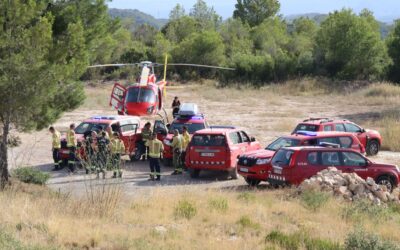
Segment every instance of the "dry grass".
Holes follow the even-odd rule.
[[[15,183],[12,188],[0,194],[0,209],[7,212],[0,213],[0,230],[9,235],[22,245],[32,247],[66,249],[73,248],[128,249],[265,249],[270,243],[265,243],[264,239],[267,234],[275,230],[290,234],[301,232],[306,232],[314,238],[343,243],[348,234],[360,222],[343,218],[342,211],[348,204],[331,198],[321,210],[312,211],[303,206],[300,200],[287,196],[288,190],[219,191],[215,190],[199,192],[195,190],[178,192],[166,195],[165,190],[155,188],[151,195],[116,201],[117,206],[109,211],[107,216],[99,216],[104,213],[87,213],[86,207],[93,205],[89,199],[81,200],[51,192],[45,188]],[[400,236],[398,235],[400,214],[393,213],[389,219],[383,223],[376,223],[373,218],[364,218],[363,225],[369,231],[373,231],[384,238],[400,242]],[[98,209],[110,209],[105,206]]]

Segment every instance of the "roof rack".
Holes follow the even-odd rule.
[[[232,126],[225,126],[218,125],[214,126],[211,126],[208,128],[213,129],[235,129],[238,127]]]
[[[330,118],[325,117],[315,118],[311,117],[302,121],[305,122],[312,121],[323,120],[329,120]]]
[[[340,144],[334,143],[324,142],[322,142],[318,145],[322,147],[335,148],[341,148]]]

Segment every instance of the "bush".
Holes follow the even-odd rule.
[[[337,243],[332,242],[328,240],[316,239],[312,239],[308,234],[300,232],[288,235],[285,234],[279,231],[273,231],[267,235],[265,239],[266,242],[270,242],[279,245],[279,246],[288,250],[292,250],[303,249],[303,248],[311,250],[328,250],[333,249],[331,250],[341,249],[341,246]]]
[[[387,220],[389,217],[389,211],[386,207],[374,205],[371,201],[363,199],[352,203],[347,206],[343,208],[342,215],[345,219],[361,220],[365,217],[372,218],[379,221],[383,220]]]
[[[248,228],[259,229],[260,227],[260,225],[259,224],[254,222],[247,216],[241,216],[239,220],[238,219],[237,224],[243,227],[244,228]]]
[[[14,171],[14,176],[18,179],[23,182],[28,183],[43,185],[47,182],[50,177],[50,175],[39,170],[34,169],[30,167],[22,167],[15,170]]]
[[[330,197],[331,196],[327,193],[322,192],[314,190],[305,190],[301,195],[300,197],[302,202],[304,206],[311,210],[316,211],[325,204],[326,204]]]
[[[175,210],[174,214],[176,218],[180,218],[191,219],[197,214],[197,210],[196,206],[189,201],[187,200],[181,200],[175,208]]]
[[[379,250],[399,250],[400,248],[400,247],[399,247],[393,243],[388,241],[384,241],[378,236],[374,234],[366,232],[362,229],[359,229],[349,234],[345,241],[345,249],[352,250],[362,249]]]
[[[228,203],[227,199],[223,198],[224,197],[220,197],[218,198],[214,198],[210,200],[209,199],[209,204],[210,208],[221,212],[226,212],[228,209]]]

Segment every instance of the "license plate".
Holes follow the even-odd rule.
[[[241,173],[242,172],[246,172],[247,174],[249,170],[246,168],[240,168]]]
[[[212,157],[216,154],[212,153],[201,153],[201,156],[208,157]]]
[[[282,169],[277,168],[273,168],[273,173],[276,174],[282,174]]]

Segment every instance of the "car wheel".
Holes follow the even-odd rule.
[[[380,147],[379,142],[376,140],[372,140],[368,142],[366,150],[367,155],[371,156],[374,155],[378,154]]]
[[[238,179],[238,173],[236,168],[235,168],[231,170],[229,174],[232,179],[234,180]]]
[[[190,172],[190,177],[193,178],[198,178],[200,174],[200,170],[196,169],[191,169]]]
[[[258,180],[249,178],[245,178],[246,183],[250,186],[253,187],[257,186],[262,181]]]
[[[391,176],[381,176],[377,178],[376,183],[379,185],[383,185],[387,187],[388,191],[392,192],[394,185],[393,180],[389,177]]]

